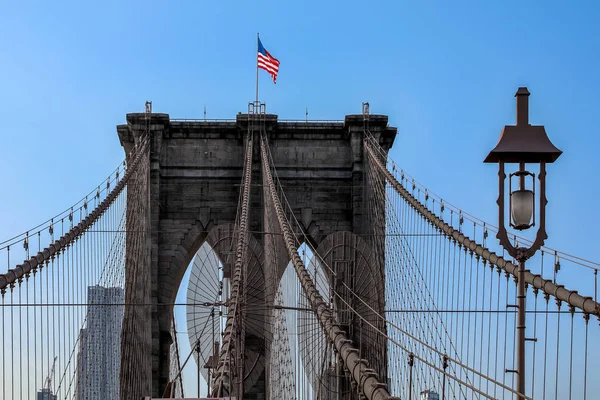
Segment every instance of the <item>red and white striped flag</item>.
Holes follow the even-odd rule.
[[[272,57],[270,53],[264,48],[259,38],[258,41],[258,58],[257,62],[258,68],[265,70],[270,74],[272,78],[275,84],[279,68],[280,62],[276,58]]]

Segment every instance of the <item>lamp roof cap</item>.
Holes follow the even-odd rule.
[[[545,130],[544,126],[533,126],[528,123],[527,115],[525,114],[523,119],[518,119],[517,125],[508,125],[503,128],[498,143],[485,159],[483,163],[518,163],[522,162],[529,163],[553,163],[563,153],[549,139]],[[517,98],[517,113],[528,113],[528,105],[526,100],[530,93],[526,87],[519,87],[515,95]],[[518,121],[524,121],[522,124]]]

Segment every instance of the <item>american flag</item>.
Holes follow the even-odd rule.
[[[270,53],[264,48],[259,38],[258,41],[258,57],[257,62],[258,68],[265,70],[270,74],[273,79],[273,82],[276,83],[277,74],[279,69],[280,62],[276,58],[272,57]]]

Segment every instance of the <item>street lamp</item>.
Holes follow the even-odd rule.
[[[549,139],[543,126],[531,126],[528,120],[528,99],[530,94],[526,87],[520,87],[515,94],[517,107],[517,120],[515,126],[505,126],[501,133],[498,143],[485,159],[483,163],[499,163],[499,194],[497,202],[499,209],[499,226],[497,237],[507,253],[519,262],[517,295],[518,305],[517,346],[517,371],[518,376],[517,385],[517,399],[524,399],[525,391],[525,313],[526,309],[525,294],[525,262],[543,245],[547,235],[545,228],[546,186],[546,163],[552,163],[563,153]],[[516,230],[526,230],[536,225],[535,212],[535,174],[526,170],[526,164],[539,164],[539,211],[538,228],[534,242],[530,247],[515,247],[509,240],[505,222],[505,184],[506,176],[504,168],[505,164],[518,164],[518,171],[509,174],[509,202],[510,216],[509,225]],[[513,192],[513,180],[516,180],[516,188]]]

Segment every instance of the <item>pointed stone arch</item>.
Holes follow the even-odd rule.
[[[131,387],[135,397],[147,396],[150,384],[152,397],[161,397],[168,382],[168,355],[171,342],[170,327],[172,311],[168,308],[173,301],[185,270],[195,252],[207,238],[213,227],[235,222],[243,171],[244,139],[251,128],[248,114],[237,114],[235,121],[185,121],[171,120],[168,114],[127,114],[127,123],[117,127],[120,141],[128,155],[136,144],[148,138],[150,143],[148,197],[138,216],[149,237],[142,246],[143,261],[127,248],[130,263],[145,263],[143,282],[150,282],[141,295],[151,310],[135,325],[151,333],[151,340],[141,339],[132,331],[122,343],[122,349],[131,349],[138,345],[143,351],[122,351],[122,371],[135,371],[142,363],[152,373],[125,375],[121,387]],[[361,234],[373,231],[366,216],[364,191],[365,183],[362,149],[364,134],[364,115],[348,115],[341,121],[318,122],[309,124],[278,120],[277,114],[265,114],[263,128],[269,139],[272,163],[276,169],[292,213],[301,221],[312,245],[317,246],[331,232],[346,230]],[[249,230],[261,233],[257,237],[264,248],[263,257],[269,258],[268,252],[279,251],[279,246],[270,249],[266,245],[265,202],[259,185],[253,186],[251,192],[252,212],[249,223]],[[369,133],[387,150],[393,142],[397,129],[389,126],[387,115],[369,115]],[[271,269],[265,267],[264,295],[272,300],[273,286],[279,279],[288,260]],[[253,182],[260,182],[259,147],[256,143],[254,157]],[[126,307],[125,314],[135,316],[134,308]],[[128,220],[127,230],[135,230],[135,225]]]
[[[196,253],[203,243],[208,243],[223,265],[225,275],[234,265],[233,246],[235,224],[230,223],[213,226],[206,230],[200,221],[196,220],[180,237],[179,244],[162,244],[160,250],[161,257],[158,263],[159,270],[158,299],[159,304],[173,304],[184,275]],[[248,260],[246,274],[246,301],[243,307],[244,317],[247,322],[245,332],[246,347],[250,355],[247,359],[247,370],[246,383],[248,388],[254,385],[264,370],[265,365],[264,356],[265,341],[268,340],[269,331],[266,327],[269,323],[265,293],[265,276],[263,268],[263,261],[262,246],[254,236],[250,233],[248,247]],[[170,329],[173,312],[173,306],[159,306],[158,316],[161,341],[161,358],[168,378],[168,349],[163,348],[171,344]]]
[[[262,247],[253,235],[248,235],[249,239],[247,255],[247,261],[244,265],[244,280],[246,289],[242,306],[243,317],[246,323],[244,332],[246,353],[245,369],[246,373],[244,385],[250,389],[259,379],[265,367],[264,353],[265,343],[270,333],[268,329],[268,317],[265,293],[265,282],[262,264]],[[235,228],[234,224],[223,224],[212,228],[204,237],[203,242],[197,247],[207,244],[212,252],[216,255],[223,267],[223,277],[229,278],[234,264]],[[210,347],[212,347],[212,338],[207,336],[206,340],[211,340]],[[193,246],[189,251],[195,251]],[[195,255],[198,250],[193,253]]]
[[[331,233],[322,241],[317,249],[319,259],[315,261],[323,263],[327,266],[322,269],[324,274],[328,276],[331,287],[336,295],[332,296],[337,319],[357,347],[382,379],[387,377],[387,343],[385,337],[381,332],[386,333],[386,326],[382,317],[385,315],[385,291],[384,268],[380,259],[367,241],[352,232],[344,231]]]

